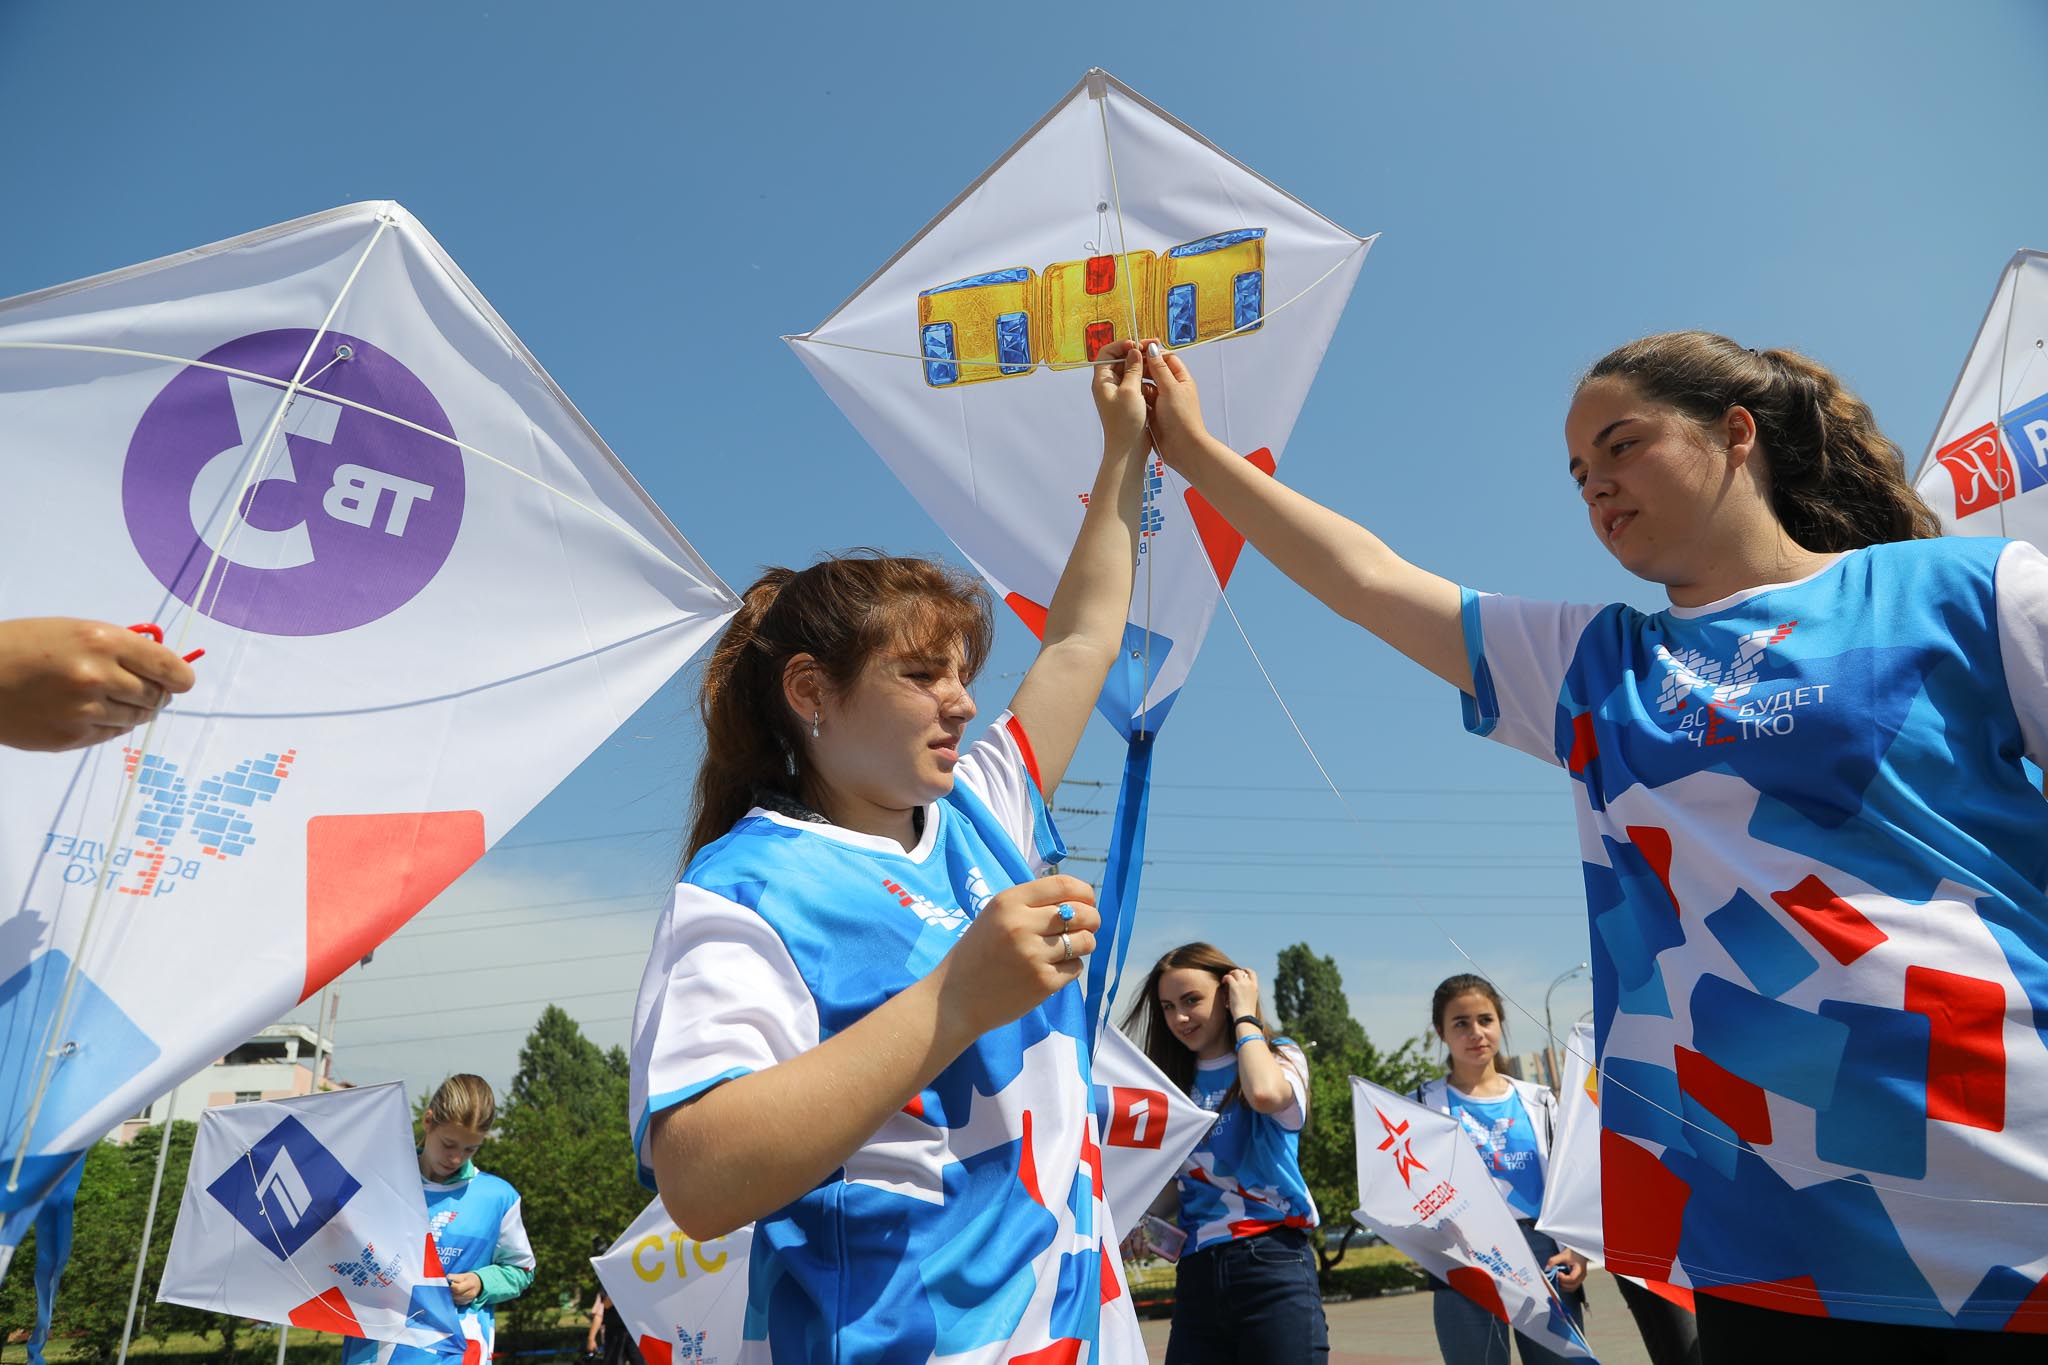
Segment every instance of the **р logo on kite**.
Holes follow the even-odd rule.
[[[461,525],[465,491],[463,459],[444,409],[420,380],[394,357],[362,339],[335,332],[283,329],[250,334],[215,348],[170,380],[145,411],[131,439],[122,476],[123,510],[131,539],[145,564],[167,589],[214,620],[265,635],[330,635],[374,622],[412,601],[446,563]],[[276,410],[301,368],[308,379],[279,423]],[[277,379],[242,378],[223,369]],[[261,444],[261,468],[249,467]]]
[[[336,1215],[362,1187],[297,1119],[287,1116],[208,1186],[208,1193],[231,1213],[264,1247],[281,1260],[289,1258]]]

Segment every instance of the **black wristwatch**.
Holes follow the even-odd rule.
[[[1262,1020],[1257,1016],[1247,1014],[1234,1017],[1232,1024],[1233,1030],[1238,1026],[1248,1023],[1257,1027],[1264,1033],[1264,1025]]]

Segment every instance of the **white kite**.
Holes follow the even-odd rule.
[[[682,1234],[655,1198],[604,1254],[591,1261],[648,1365],[724,1362],[732,1365],[763,1358],[770,1324],[757,1313],[748,1331],[751,1224],[726,1237],[699,1243]],[[1115,1030],[1105,1031],[1093,1067],[1095,1112],[1103,1139],[1096,1164],[1114,1235],[1135,1227],[1146,1206],[1174,1177],[1217,1117],[1194,1104],[1129,1040]],[[1099,1359],[1140,1361],[1145,1355],[1142,1340],[1120,1338],[1101,1341]],[[1113,1296],[1129,1293],[1120,1258],[1110,1258],[1114,1279],[1104,1286]],[[1128,1329],[1129,1317],[1103,1316],[1104,1333]]]
[[[690,658],[738,604],[427,232],[395,203],[348,206],[179,255],[0,303],[0,453],[17,516],[0,548],[0,617],[55,615],[154,624],[181,653],[204,648],[196,687],[142,731],[78,754],[0,753],[0,1172],[0,1210],[27,1213],[87,1146],[197,1069],[291,1009],[393,932],[449,885]]]
[[[1594,1029],[1590,1022],[1578,1023],[1567,1045],[1557,1123],[1545,1172],[1544,1195],[1536,1227],[1596,1265],[1606,1265],[1600,1155],[1602,1143],[1598,1076],[1590,1061],[1595,1052]],[[1625,1273],[1621,1275],[1691,1312],[1695,1309],[1692,1289]]]
[[[678,1230],[656,1197],[603,1255],[590,1259],[603,1286],[648,1365],[674,1365],[678,1362],[740,1362],[744,1350],[752,1224],[705,1242],[693,1241]]]
[[[1436,1277],[1521,1334],[1568,1358],[1592,1358],[1590,1348],[1565,1312],[1481,1156],[1455,1119],[1354,1076],[1352,1080],[1360,1206],[1353,1217]]]
[[[256,1101],[206,1110],[201,1116],[179,1214],[158,1294],[160,1300],[253,1319],[390,1342],[460,1357],[464,1345],[458,1312],[432,1238],[422,1192],[404,1088],[396,1083],[274,1101]]]
[[[1113,1224],[1121,1234],[1136,1228],[1153,1199],[1173,1181],[1218,1117],[1182,1091],[1126,1036],[1114,1029],[1103,1031],[1093,1063],[1095,1110],[1103,1145],[1101,1173]]]
[[[2048,423],[2048,254],[2021,250],[2008,263],[1915,478],[1916,489],[1940,517],[1949,534],[2011,537],[2048,549]]]
[[[1270,474],[1287,440],[1370,243],[1316,213],[1111,76],[1094,70],[818,327],[787,339],[839,408],[1009,606],[1037,633],[1080,523],[1100,458],[1100,436],[1087,390],[1089,364],[1107,343],[1158,336],[1199,379],[1208,428]],[[1127,949],[1143,837],[1152,739],[1184,683],[1244,540],[1180,479],[1155,460],[1148,476],[1139,569],[1122,658],[1107,680],[1098,708],[1131,744],[1102,890],[1103,950],[1090,959],[1089,993],[1106,1010]]]

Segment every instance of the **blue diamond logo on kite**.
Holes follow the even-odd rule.
[[[208,1186],[208,1193],[228,1210],[262,1245],[281,1260],[289,1258],[336,1215],[362,1187],[295,1117],[287,1116]]]

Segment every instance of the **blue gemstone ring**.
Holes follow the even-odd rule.
[[[1073,906],[1063,903],[1058,908],[1059,917],[1064,922],[1071,922],[1074,916]]]

